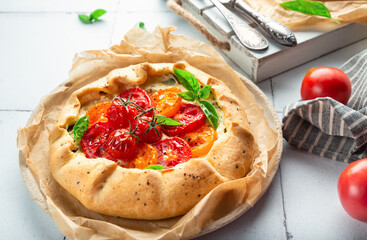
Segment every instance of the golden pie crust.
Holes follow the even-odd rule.
[[[114,70],[104,77],[80,89],[72,94],[63,108],[50,135],[50,163],[52,175],[58,183],[89,209],[102,214],[137,219],[163,219],[185,214],[214,188],[224,182],[244,177],[248,172],[253,161],[259,155],[258,146],[250,130],[249,125],[244,109],[228,87],[221,81],[191,66],[185,62],[176,63],[144,63]],[[194,74],[201,85],[212,85],[211,90],[223,112],[223,117],[218,130],[218,137],[209,153],[205,157],[195,158],[166,170],[151,170],[129,169],[118,166],[115,162],[103,158],[89,159],[82,154],[73,152],[75,146],[73,138],[68,132],[68,128],[74,125],[78,118],[83,107],[92,101],[96,101],[107,96],[114,96],[129,88],[139,86],[143,88],[156,76],[172,73],[174,68],[182,69]]]

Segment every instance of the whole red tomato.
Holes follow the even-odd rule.
[[[301,88],[301,94],[302,100],[307,100],[314,99],[320,97],[330,97],[346,105],[351,95],[351,83],[348,77],[344,72],[339,69],[330,67],[315,67],[308,70],[303,80]]]
[[[338,183],[338,192],[340,201],[342,205],[349,215],[358,220],[362,221],[367,222],[367,159],[363,159],[354,162],[349,165],[344,169],[339,178]]]

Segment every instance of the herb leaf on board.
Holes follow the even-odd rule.
[[[320,16],[328,18],[339,24],[340,24],[340,22],[332,18],[330,13],[328,9],[325,5],[321,3],[316,1],[302,0],[295,0],[291,1],[280,3],[280,5],[288,9],[299,12],[307,14],[312,15]]]

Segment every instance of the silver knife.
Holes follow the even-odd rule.
[[[212,0],[210,1],[214,4],[227,20],[230,25],[241,42],[244,46],[250,49],[255,50],[263,50],[267,48],[268,46],[268,42],[265,37],[256,30],[249,26],[242,20],[236,16],[232,13],[217,0]]]
[[[227,7],[233,9],[239,13],[248,17],[253,20],[267,33],[276,41],[282,44],[289,46],[296,46],[297,42],[296,38],[292,31],[282,24],[263,15],[253,9],[242,0],[230,0],[222,3]]]

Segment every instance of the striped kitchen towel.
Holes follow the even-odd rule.
[[[288,143],[299,149],[328,158],[349,163],[362,158],[367,158],[367,49],[348,60],[340,69],[346,73],[350,79],[352,84],[352,95],[347,105],[342,104],[328,97],[305,101],[299,101],[289,105],[284,108],[284,117],[282,122],[283,134]]]

